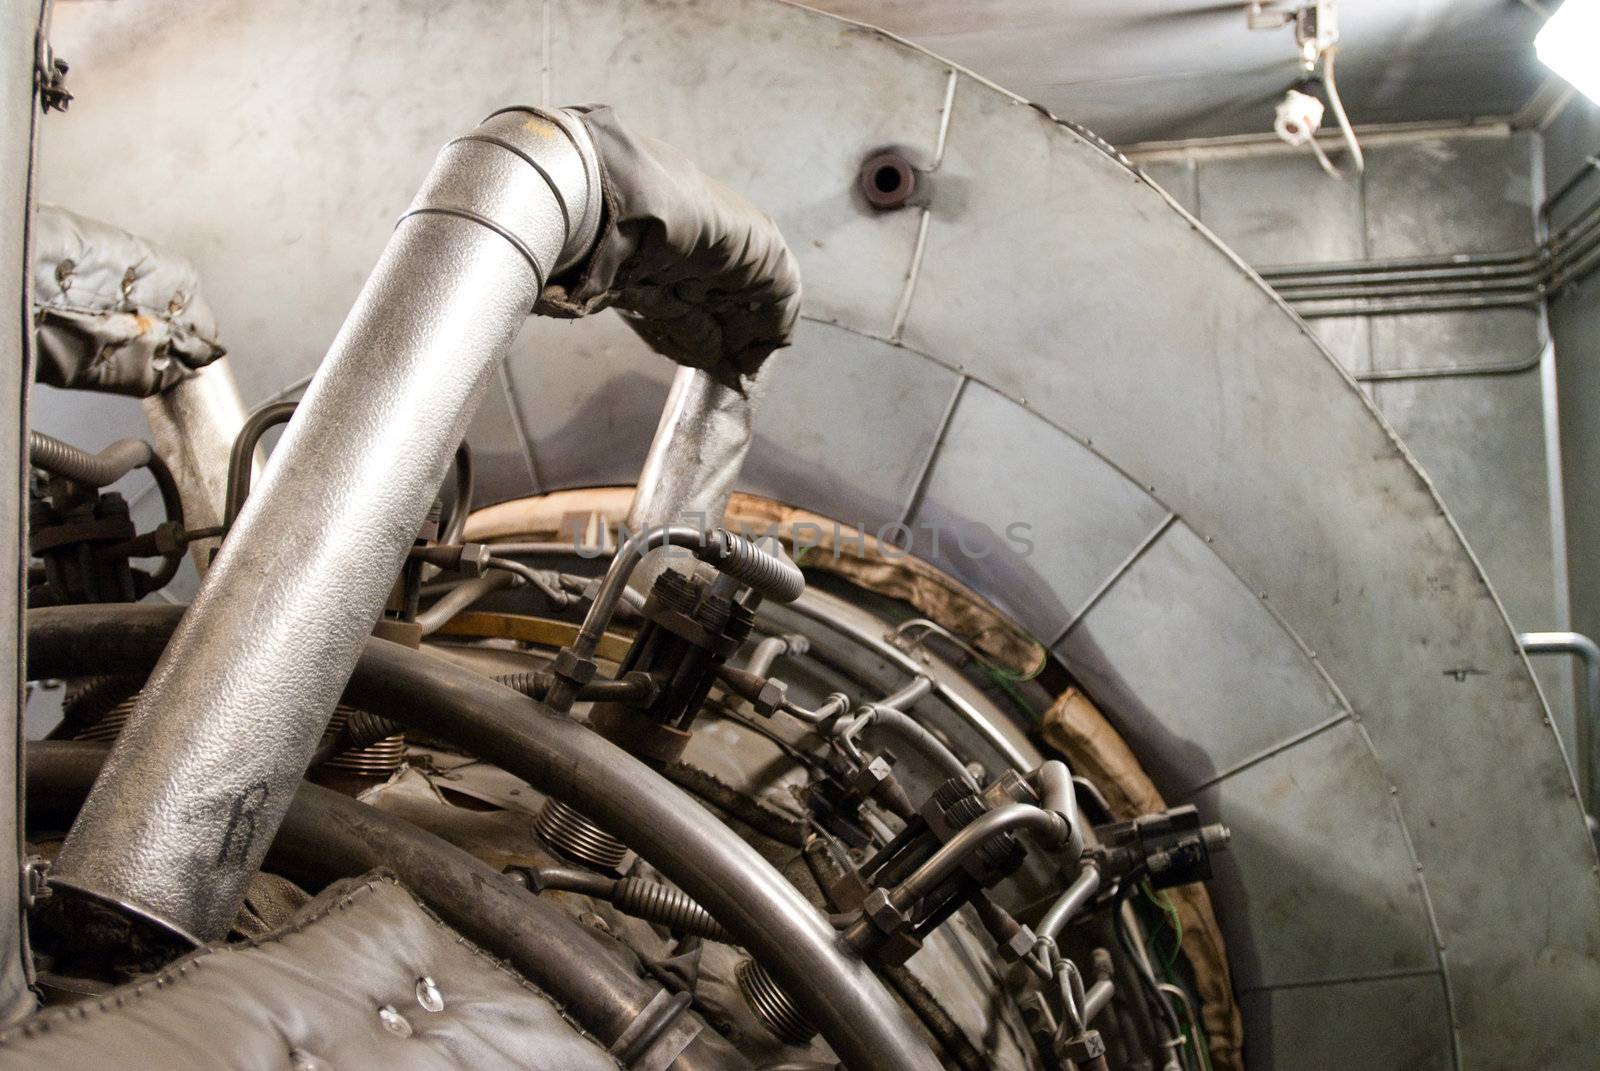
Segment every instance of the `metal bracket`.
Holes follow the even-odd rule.
[[[34,78],[41,109],[45,113],[55,110],[65,112],[74,97],[64,86],[69,67],[66,61],[56,57],[46,35],[47,31],[43,27],[36,36]]]

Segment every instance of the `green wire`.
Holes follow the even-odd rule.
[[[1141,885],[1141,891],[1149,903],[1161,912],[1173,935],[1173,948],[1170,956],[1158,950],[1165,980],[1174,985],[1182,985],[1173,970],[1180,952],[1183,932],[1181,918],[1175,906],[1164,892],[1159,897],[1146,880]],[[1202,1027],[1196,1016],[1188,1015],[1188,1038],[1198,1056],[1204,1071],[1212,1071],[1208,1044]]]

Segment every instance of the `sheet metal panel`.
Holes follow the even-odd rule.
[[[828,502],[833,519],[872,532],[901,521],[954,398],[960,376],[904,348],[815,321],[802,321],[793,347],[775,355],[764,372],[755,436],[739,482],[739,488],[785,501]]]
[[[1050,643],[1163,520],[1167,512],[1145,492],[1090,451],[1005,396],[973,382],[962,393],[928,475],[926,491],[912,520],[916,553],[960,576],[1011,614],[1043,643]]]
[[[1526,1060],[1516,1041],[1533,1021],[1543,1023],[1551,1065],[1583,1066],[1588,1013],[1600,1000],[1600,883],[1559,745],[1503,613],[1431,487],[1370,407],[1305,330],[1219,246],[1182,237],[1194,224],[1121,164],[1019,102],[965,80],[957,90],[942,173],[969,193],[958,204],[936,205],[905,337],[1034,409],[1108,457],[1215,545],[1216,552],[1298,632],[1349,699],[1395,783],[1447,951],[1465,1053],[1488,1066]],[[1529,899],[1519,884],[1489,875],[1532,874],[1563,892],[1557,902]],[[998,309],[985,301],[996,278],[1012,279],[1012,302]],[[1021,249],[1058,266],[1014,271]],[[1546,966],[1535,968],[1525,951],[1546,948]]]
[[[497,107],[539,97],[543,34],[540,5],[477,0],[441,5],[398,5],[393,13],[369,6],[290,0],[195,5],[177,0],[145,0],[137,3],[62,5],[55,19],[77,97],[41,155],[40,194],[181,251],[194,262],[230,351],[243,398],[251,406],[315,368],[441,145]]]
[[[1523,630],[1565,627],[1564,598],[1558,596],[1551,549],[1551,514],[1545,441],[1530,432],[1543,426],[1543,403],[1538,369],[1513,375],[1373,383],[1375,401],[1437,486],[1469,538],[1513,623]],[[1574,698],[1572,664],[1568,659],[1545,657],[1532,662],[1565,741],[1573,741]]]
[[[1325,1068],[1329,1067],[1442,1071],[1453,1066],[1449,1058],[1450,1038],[1439,1026],[1448,1019],[1448,1003],[1438,974],[1247,992],[1240,994],[1250,1066]]]
[[[553,101],[613,100],[630,126],[682,148],[702,169],[771,211],[800,262],[808,316],[849,321],[863,329],[887,336],[893,327],[921,220],[917,211],[873,212],[856,186],[859,167],[870,155],[887,146],[899,146],[918,167],[933,163],[952,71],[929,56],[875,30],[823,18],[788,4],[687,0],[645,3],[622,0],[550,4],[550,90]],[[760,86],[760,92],[729,90],[737,86]]]
[[[1388,791],[1389,785],[1355,722],[1344,721],[1249,766],[1198,793],[1194,800],[1208,819],[1225,822],[1235,835],[1228,854],[1217,859],[1215,886],[1235,909],[1223,923],[1236,986],[1247,990],[1438,968],[1430,919],[1408,840]]]
[[[1097,701],[1115,712],[1116,724],[1171,799],[1179,799],[1248,761],[1349,713],[1297,642],[1194,532],[1179,521],[1166,530],[1125,572],[1056,646],[1057,652]]]

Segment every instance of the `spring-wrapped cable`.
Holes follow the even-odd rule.
[[[33,466],[63,477],[97,488],[108,486],[134,470],[149,464],[153,454],[152,448],[142,440],[130,438],[117,440],[98,453],[91,453],[39,431],[31,431],[29,438],[29,459]]]
[[[735,967],[735,978],[739,990],[752,1011],[763,1024],[782,1041],[796,1046],[808,1044],[816,1032],[793,1004],[787,995],[761,966],[753,960],[744,959]]]
[[[716,529],[708,534],[702,556],[722,572],[746,584],[764,596],[785,603],[794,602],[804,592],[805,580],[802,571],[780,551],[775,553],[742,536],[725,529]]]
[[[703,907],[682,891],[658,882],[636,877],[626,877],[617,882],[609,901],[622,912],[682,933],[724,943],[733,943],[733,938]]]
[[[586,818],[554,797],[549,797],[534,820],[535,829],[548,844],[562,854],[580,862],[606,870],[617,870],[628,854],[628,847],[608,834]]]

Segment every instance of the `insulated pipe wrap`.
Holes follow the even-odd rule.
[[[580,230],[598,217],[598,163],[583,156],[584,128],[568,118],[518,110],[492,116],[485,127],[499,142],[465,141],[446,147],[380,259],[129,719],[58,858],[52,879],[57,886],[133,905],[203,939],[224,935],[280,821],[496,365],[558,265],[584,254],[594,232]]]

